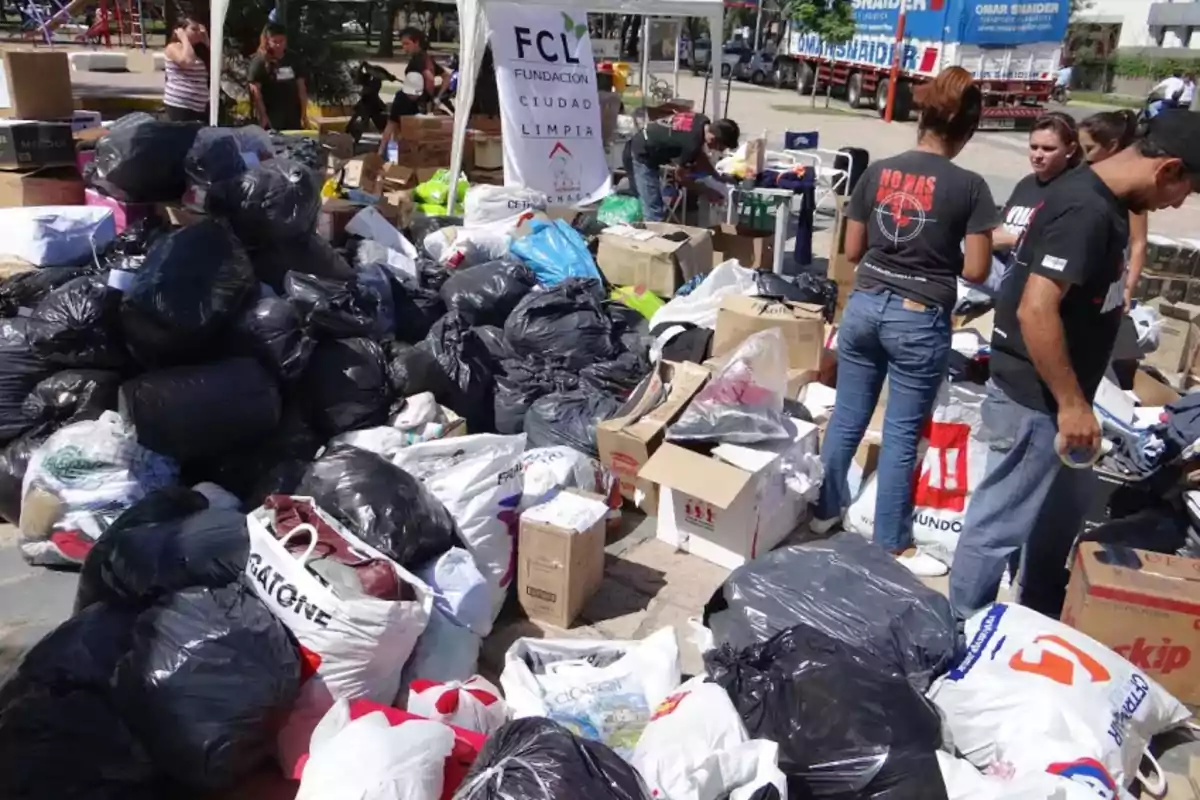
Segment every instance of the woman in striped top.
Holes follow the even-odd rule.
[[[165,70],[164,102],[167,118],[173,122],[194,121],[207,123],[209,115],[209,48],[207,31],[204,25],[192,18],[185,18],[183,25],[175,31],[165,50],[166,63]]]

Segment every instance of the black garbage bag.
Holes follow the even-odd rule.
[[[596,362],[609,360],[616,355],[611,321],[602,306],[602,286],[598,280],[573,278],[563,281],[548,289],[529,293],[519,302],[508,318],[504,326],[506,338],[515,352],[522,357],[560,357],[568,368],[580,369]]]
[[[90,184],[105,194],[128,203],[176,202],[186,190],[185,159],[201,127],[198,123],[181,123],[160,121],[143,114],[139,119],[121,119],[96,143],[94,169],[90,171]]]
[[[249,254],[257,278],[278,293],[285,293],[285,278],[289,271],[337,281],[345,281],[353,278],[354,270],[329,242],[316,233],[309,234],[250,249]]]
[[[650,800],[649,790],[637,770],[604,744],[579,737],[558,723],[545,718],[529,717],[508,722],[489,738],[455,796],[457,800],[508,800],[512,798],[532,800]]]
[[[292,302],[279,297],[267,297],[261,299],[242,314],[234,329],[233,351],[255,357],[261,365],[278,378],[288,380],[296,378],[304,371],[316,343],[310,334],[300,312]]]
[[[229,228],[214,220],[204,220],[176,231],[156,241],[124,297],[121,310],[125,339],[138,361],[154,366],[211,358],[216,343],[257,293],[257,286],[248,257]]]
[[[389,342],[387,346],[388,360],[388,377],[396,398],[404,398],[425,392],[429,392],[441,397],[449,397],[455,392],[456,388],[431,351],[430,347],[422,342],[415,346],[397,342]]]
[[[625,398],[634,390],[651,369],[651,363],[645,355],[630,351],[621,352],[614,360],[589,365],[581,370],[580,377],[586,383],[605,393]]]
[[[249,553],[249,541],[245,515],[239,510],[211,508],[205,496],[185,487],[170,487],[154,491],[121,514],[96,542],[85,559],[77,586],[75,605],[76,613],[99,602],[111,607],[146,608],[171,593],[192,587],[218,588],[236,582],[245,569]]]
[[[407,230],[407,237],[417,248],[422,256],[431,257],[430,253],[424,248],[424,240],[429,234],[447,227],[461,227],[464,223],[463,217],[453,216],[428,216],[419,214],[414,217]]]
[[[248,512],[259,507],[266,496],[273,494],[294,494],[313,457],[326,441],[312,431],[298,407],[285,407],[281,423],[270,436],[243,447],[225,452],[214,458],[184,465],[185,482],[190,485],[202,482],[212,482],[231,492],[241,500],[243,510]]]
[[[393,302],[395,311],[395,336],[399,341],[412,344],[419,342],[427,336],[436,321],[446,314],[446,307],[437,288],[419,287],[408,281],[403,282],[393,280],[392,285]]]
[[[297,382],[297,390],[313,427],[318,434],[328,437],[347,431],[384,424],[393,395],[384,353],[379,344],[367,337],[323,340],[314,348],[307,367]]]
[[[461,536],[453,518],[440,501],[430,493],[418,479],[376,454],[344,444],[337,444],[325,451],[310,467],[301,481],[296,494],[312,497],[317,504],[349,527],[352,532],[409,570],[420,567],[453,547],[462,546]]]
[[[438,363],[448,380],[450,391],[440,394],[435,392],[439,403],[453,410],[466,420],[469,431],[480,433],[494,431],[494,378],[491,367],[491,359],[487,348],[466,320],[454,313],[448,313],[433,326],[426,338],[416,349],[427,349]]]
[[[122,293],[111,288],[99,276],[84,276],[73,279],[45,295],[33,310],[29,332],[30,343],[35,353],[48,362],[66,366],[120,369],[127,363],[128,357],[122,337],[120,314]]]
[[[319,141],[310,136],[295,134],[286,134],[275,132],[270,134],[274,157],[296,161],[314,170],[320,170],[325,160],[325,153]]]
[[[528,267],[520,262],[509,260],[498,260],[455,271],[440,288],[440,295],[449,311],[458,313],[472,325],[503,325],[517,304],[537,283],[536,277]]]
[[[69,618],[30,649],[12,678],[0,689],[0,795],[8,800],[151,800],[163,796],[148,754],[127,728],[109,700],[107,688],[116,666],[130,646],[135,614],[98,605]]]
[[[508,435],[519,434],[525,431],[525,420],[529,409],[538,399],[555,392],[569,392],[579,388],[579,375],[565,370],[561,364],[542,359],[514,359],[502,361],[502,371],[495,376],[496,389],[494,400],[495,423],[497,432]]]
[[[836,282],[826,277],[808,272],[785,276],[763,271],[755,271],[756,295],[764,297],[771,297],[823,306],[823,315],[827,322],[832,322],[836,310],[838,290]]]
[[[512,351],[504,337],[503,328],[491,325],[479,325],[474,328],[476,334],[488,352],[495,372],[501,371],[504,360],[517,358],[516,354]]]
[[[639,312],[619,302],[608,301],[604,305],[605,310],[612,321],[614,338],[618,340],[623,349],[636,353],[648,359],[649,349],[649,320]]]
[[[941,721],[935,708],[884,660],[803,624],[783,631],[766,642],[739,651],[727,645],[704,654],[708,676],[726,690],[752,738],[771,740],[779,744],[779,767],[788,778],[789,796],[803,798],[877,798],[881,800],[946,800],[947,795],[935,753],[941,746]]]
[[[426,258],[418,258],[418,271],[420,286],[439,291],[441,287],[451,276],[451,271],[434,260]]]
[[[33,423],[33,427],[0,450],[0,516],[14,524],[18,523],[22,500],[22,483],[31,455],[50,434],[59,428],[77,421],[98,418],[104,410],[116,409],[118,392],[121,380],[119,373],[94,370],[65,370],[54,374],[38,383],[24,402],[23,411]]]
[[[144,374],[125,382],[120,389],[121,414],[136,428],[139,444],[181,462],[209,457],[265,437],[280,423],[281,397],[275,381],[253,358],[242,357],[206,364],[181,366]]]
[[[593,388],[582,388],[571,391],[548,394],[533,402],[525,416],[524,427],[529,448],[567,446],[598,459],[596,435],[597,424],[616,415],[622,405],[622,400]]]
[[[117,665],[112,684],[114,702],[129,727],[144,744],[161,772],[189,788],[211,790],[228,789],[255,768],[273,750],[278,723],[290,710],[300,687],[301,655],[285,627],[246,586],[239,582],[217,589],[194,587],[168,595],[137,618],[128,655]]]
[[[25,408],[26,399],[39,382],[53,374],[53,367],[35,354],[29,340],[29,319],[18,318],[0,319],[0,444],[6,443],[26,432],[40,420],[32,411]]]
[[[168,232],[167,226],[162,217],[156,214],[138,220],[128,225],[125,230],[118,234],[109,246],[101,260],[103,265],[109,269],[133,272],[140,268],[154,241]]]
[[[285,278],[285,290],[288,297],[301,312],[318,338],[348,338],[358,336],[380,337],[390,334],[393,326],[393,302],[391,282],[378,265],[368,265],[361,268],[348,280],[342,281],[322,278],[290,271]]]
[[[308,236],[313,232],[321,206],[320,181],[313,169],[294,161],[275,158],[243,173],[235,179],[213,188],[209,203],[212,212],[227,217],[237,235],[247,246],[252,247]]]
[[[733,571],[704,607],[704,624],[712,629],[715,645],[729,644],[738,649],[764,642],[794,625],[804,624],[861,649],[888,665],[890,670],[908,676],[916,691],[923,692],[956,661],[960,646],[955,623],[947,598],[926,586],[885,551],[857,534],[841,533],[829,539],[777,549]]]
[[[45,267],[19,273],[0,280],[0,319],[16,316],[20,308],[33,309],[41,299],[51,291],[76,278],[91,274],[95,271],[93,266],[81,266],[77,267]]]

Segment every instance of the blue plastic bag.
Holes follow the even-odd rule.
[[[530,224],[533,232],[522,238],[515,239],[510,248],[512,253],[524,261],[534,273],[540,283],[547,286],[552,286],[568,278],[580,278],[601,280],[601,276],[582,236],[570,226],[560,219],[550,223],[540,220],[532,220]]]

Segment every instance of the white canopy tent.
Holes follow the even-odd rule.
[[[486,48],[488,33],[484,12],[490,2],[510,2],[514,0],[457,0],[460,34],[460,67],[455,105],[456,109],[453,136],[449,186],[455,186],[461,173],[464,145],[477,83],[479,68]],[[703,17],[708,18],[713,41],[720,39],[724,23],[724,0],[532,0],[536,3],[568,11],[673,17]],[[715,78],[710,83],[714,110],[720,108],[721,81]],[[649,43],[643,40],[642,86],[648,90],[646,72]],[[451,191],[450,196],[453,204],[455,193]]]

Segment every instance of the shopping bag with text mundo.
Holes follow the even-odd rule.
[[[930,555],[950,566],[972,494],[986,473],[988,445],[977,436],[981,423],[980,408],[985,395],[985,388],[979,384],[945,382],[942,387],[930,419],[926,422],[920,446],[917,475],[914,484],[913,533],[915,545],[924,547]],[[859,493],[847,511],[845,524],[848,529],[869,537],[874,533],[878,475],[872,474],[865,479]]]

